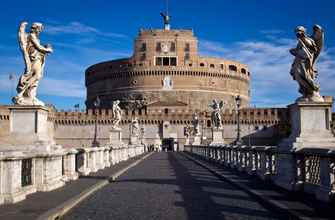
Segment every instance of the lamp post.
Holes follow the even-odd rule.
[[[98,141],[97,140],[97,121],[98,115],[96,111],[100,106],[101,102],[98,96],[97,96],[94,102],[93,103],[94,107],[95,123],[94,138],[92,143],[92,147],[99,147],[100,145]]]
[[[236,144],[240,144],[241,143],[240,130],[240,111],[241,99],[239,95],[238,94],[235,98],[236,105],[237,109],[237,131]]]

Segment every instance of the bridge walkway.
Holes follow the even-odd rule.
[[[68,220],[77,220],[130,219],[142,220],[157,219],[190,219],[194,220],[209,219],[296,219],[291,214],[280,209],[276,209],[268,203],[233,184],[219,177],[211,172],[206,168],[189,159],[185,153],[161,152],[152,155],[148,158],[122,175],[115,181],[101,189],[73,209],[65,216],[61,219]]]

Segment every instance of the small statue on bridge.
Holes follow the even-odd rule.
[[[194,113],[193,116],[192,125],[193,123],[193,133],[195,136],[199,136],[200,134],[200,123],[197,113]]]
[[[299,85],[299,91],[302,95],[302,97],[298,98],[297,101],[308,101],[323,102],[324,100],[319,92],[320,88],[316,81],[317,73],[315,66],[316,61],[320,54],[323,47],[324,41],[324,32],[321,26],[315,24],[313,28],[314,34],[310,37],[306,35],[306,29],[302,26],[298,26],[295,30],[296,35],[298,42],[296,48],[291,49],[290,52],[295,58],[291,68],[290,74],[292,75],[293,79],[297,81]]]
[[[217,129],[222,129],[222,121],[221,112],[224,106],[224,102],[222,101],[218,102],[218,101],[214,99],[212,104],[210,105],[209,105],[213,110],[212,115],[211,113],[211,118],[213,126],[214,127]]]
[[[14,104],[23,105],[39,105],[44,106],[44,103],[36,98],[37,88],[39,83],[43,76],[43,72],[46,58],[47,54],[54,52],[50,44],[44,46],[40,44],[39,35],[43,29],[43,25],[40,23],[33,23],[29,34],[25,32],[26,27],[28,23],[23,21],[20,25],[18,33],[19,44],[22,52],[25,64],[25,71],[21,76],[18,83],[17,88],[17,94],[12,100]]]
[[[119,124],[121,120],[122,113],[122,109],[119,107],[120,101],[118,100],[114,101],[113,100],[112,107],[112,112],[113,116],[112,127],[114,129],[120,129]]]
[[[136,118],[132,119],[131,126],[131,136],[134,137],[139,137],[140,135],[140,129],[138,119],[135,117]]]

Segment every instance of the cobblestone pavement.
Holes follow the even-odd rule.
[[[144,220],[157,219],[161,220],[188,219],[194,220],[201,219],[245,219],[290,219],[282,213],[276,213],[268,207],[263,206],[260,202],[245,192],[217,178],[207,170],[191,161],[178,153],[170,153],[161,152],[153,155],[121,176],[117,181],[106,186],[84,201],[72,210],[69,214],[62,219],[67,220],[93,220],[116,219],[120,220],[125,219]]]

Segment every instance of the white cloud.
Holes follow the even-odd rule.
[[[67,24],[46,24],[45,27],[45,33],[52,35],[61,34],[92,34],[106,37],[121,38],[128,38],[128,36],[123,34],[117,33],[108,32],[104,32],[94,27],[86,25],[82,23],[75,21],[74,21]]]
[[[40,94],[47,95],[57,96],[66,97],[85,98],[86,91],[83,80],[71,80],[63,79],[43,78],[41,82],[39,92],[40,90]]]
[[[238,42],[228,46],[221,44],[223,43],[204,40],[200,40],[200,50],[202,54],[210,56],[216,56],[235,60],[247,64],[252,75],[251,87],[252,103],[258,106],[283,106],[292,102],[301,95],[297,91],[297,84],[289,74],[290,68],[293,58],[289,53],[289,49],[295,46],[296,43],[294,39],[280,38],[278,37],[269,39],[265,41],[248,41]],[[318,65],[318,69],[320,74],[321,94],[334,96],[335,92],[335,87],[333,86],[335,82],[335,75],[332,73],[335,67],[334,58],[334,48],[327,48],[322,53]]]
[[[62,97],[66,97],[85,98],[86,90],[84,85],[84,81],[80,80],[56,79],[46,77],[41,80],[38,90],[38,94],[56,96]],[[15,92],[15,90],[18,80],[18,76],[17,74],[16,78],[12,81],[9,80],[9,75],[0,75],[0,92],[6,92],[6,93],[11,91],[11,93]]]

